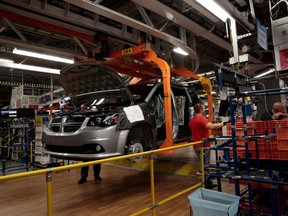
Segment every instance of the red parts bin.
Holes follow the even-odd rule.
[[[276,137],[273,139],[258,139],[258,147],[259,159],[282,160],[288,160],[288,120],[275,120],[271,121],[259,121],[247,122],[246,127],[247,125],[247,135],[254,135],[254,128],[256,129],[256,133],[259,135],[276,133]],[[242,158],[245,157],[245,140],[236,140],[237,148],[237,155]],[[248,147],[251,159],[256,159],[256,146],[255,141],[248,141]],[[243,137],[244,135],[243,122],[236,122],[235,127],[236,125],[236,137]],[[230,136],[232,135],[231,125],[227,123],[227,135]],[[242,128],[238,131],[237,128]]]

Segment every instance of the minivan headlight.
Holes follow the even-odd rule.
[[[116,125],[118,122],[118,115],[114,114],[112,115],[103,116],[91,117],[89,120],[87,124],[87,126],[91,126],[108,127],[114,125]]]

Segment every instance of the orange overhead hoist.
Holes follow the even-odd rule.
[[[211,123],[213,118],[212,99],[211,93],[212,89],[210,79],[196,75],[196,74],[189,70],[184,68],[171,68],[166,61],[158,57],[156,53],[150,48],[149,44],[141,44],[141,45],[133,47],[110,53],[109,57],[105,58],[101,63],[102,64],[113,68],[120,73],[143,79],[163,79],[164,101],[165,114],[166,128],[166,138],[161,147],[162,148],[169,147],[173,146],[172,123],[172,109],[171,100],[170,83],[171,73],[176,75],[185,77],[192,78],[199,80],[203,88],[207,92],[208,100],[209,120]],[[166,154],[173,153],[175,151],[166,151]]]

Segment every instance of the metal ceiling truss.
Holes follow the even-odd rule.
[[[10,20],[6,18],[3,18],[3,19],[14,31],[21,39],[22,41],[27,42],[28,42],[27,38],[14,26],[12,22],[10,22]]]
[[[127,16],[110,9],[98,4],[94,4],[93,2],[87,1],[80,1],[64,0],[69,3],[85,9],[92,12],[108,18],[141,31],[146,33],[149,35],[153,36],[169,43],[176,47],[179,47],[188,53],[194,64],[192,69],[196,71],[199,67],[199,60],[197,55],[194,50],[193,50],[184,42],[180,39],[166,33],[160,31],[146,24]],[[142,9],[139,10],[142,10],[142,16],[146,17],[145,16]],[[150,19],[150,21],[146,20],[148,23],[152,21]]]
[[[249,22],[247,18],[228,1],[218,0],[213,0],[215,1],[230,14],[237,20],[239,24],[240,24],[249,31],[254,31],[255,29],[255,25]],[[254,14],[254,6],[251,10],[251,13]]]
[[[170,21],[173,22],[178,25],[183,26],[188,30],[208,40],[229,51],[232,51],[232,45],[227,41],[221,38],[208,30],[192,20],[177,12],[171,8],[165,5],[158,1],[154,1],[152,5],[149,1],[135,0],[131,0],[134,2],[141,5],[157,14],[161,15],[163,17],[167,18],[168,13],[169,14],[173,15]]]
[[[12,24],[11,20],[13,21],[22,22],[26,23],[26,24],[34,26],[36,29],[33,33],[37,32],[37,29],[40,25],[42,28],[50,30],[49,35],[44,37],[35,47],[37,51],[37,47],[44,43],[47,39],[48,37],[52,37],[55,32],[64,34],[69,35],[71,42],[74,38],[74,42],[73,51],[75,51],[75,45],[77,45],[78,44],[81,49],[84,53],[84,54],[82,53],[82,56],[87,53],[85,53],[86,47],[85,49],[83,45],[78,38],[78,37],[83,38],[83,40],[87,41],[91,40],[91,44],[94,38],[93,36],[89,37],[89,35],[87,35],[80,33],[67,29],[50,24],[37,20],[22,16],[9,12],[1,10],[0,9],[0,13],[5,21],[13,30],[19,37],[25,45],[26,44],[33,44],[33,42],[26,37],[14,24]],[[50,52],[50,54],[54,53],[55,52]],[[51,33],[51,31],[54,32],[54,33]],[[96,44],[93,46],[96,47]],[[2,39],[5,37],[1,37]],[[65,53],[64,56],[66,56]],[[75,52],[74,55],[75,57]]]
[[[133,32],[133,37],[132,34],[118,29],[114,29],[109,26],[105,24],[101,24],[96,20],[92,20],[76,14],[69,14],[69,19],[63,15],[68,14],[67,9],[60,9],[50,5],[46,5],[44,8],[38,1],[32,1],[29,5],[23,2],[26,1],[20,1],[12,2],[10,1],[8,2],[26,9],[32,9],[37,12],[42,11],[44,15],[49,15],[53,17],[59,16],[60,13],[65,22],[59,21],[45,17],[41,15],[36,14],[21,10],[17,7],[12,7],[8,5],[1,5],[1,9],[5,9],[4,13],[11,13],[7,15],[11,15],[15,21],[15,14],[19,14],[23,17],[18,17],[18,22],[23,22],[23,19],[19,18],[25,17],[29,17],[29,21],[25,24],[32,25],[38,28],[42,28],[50,30],[50,37],[52,32],[57,32],[68,36],[81,48],[82,52],[76,54],[74,49],[67,53],[67,50],[64,50],[62,54],[64,56],[71,57],[71,55],[81,58],[86,57],[87,49],[97,48],[98,45],[94,43],[94,39],[95,31],[88,29],[92,27],[96,30],[102,31],[105,29],[111,31],[112,29],[112,35],[116,36],[125,40],[127,40],[127,44],[131,43],[130,41],[135,44],[140,42],[139,37],[137,33]],[[87,28],[81,28],[72,24],[77,21],[80,25],[80,23],[85,23]],[[16,40],[18,46],[25,47],[27,48],[27,44]],[[34,44],[35,45],[34,49],[30,47],[33,50],[43,51],[42,47],[37,46],[39,45]],[[53,51],[54,47],[50,50],[46,50],[48,53],[57,55]],[[5,40],[5,37],[0,37],[0,41],[1,39]],[[67,3],[67,7],[65,8],[69,8],[69,4]],[[69,24],[65,21],[69,21],[71,24]],[[86,44],[90,44],[88,48]],[[95,16],[95,19],[98,19],[97,16]],[[33,41],[28,43],[33,44]],[[83,22],[79,22],[80,19]],[[3,13],[0,13],[1,14],[3,17]],[[84,41],[86,45],[83,44]],[[82,42],[79,40],[82,39]],[[24,39],[20,37],[22,40]],[[44,48],[48,48],[47,46]]]
[[[0,5],[2,10],[28,17],[34,20],[32,24],[41,28],[45,28],[53,32],[70,36],[72,41],[81,49],[76,52],[72,50],[65,55],[68,50],[63,50],[64,56],[71,56],[71,54],[80,58],[87,54],[88,50],[92,47],[97,48],[96,41],[91,41],[96,32],[103,32],[109,34],[110,38],[117,39],[116,44],[123,43],[122,48],[126,44],[134,45],[140,43],[142,38],[140,36],[142,32],[155,37],[155,44],[152,44],[152,48],[159,51],[159,56],[167,60],[171,59],[170,52],[173,47],[179,47],[188,52],[191,59],[189,62],[191,66],[191,70],[196,71],[199,67],[199,60],[196,51],[196,46],[187,44],[187,35],[191,36],[195,39],[194,35],[202,37],[229,52],[233,52],[233,48],[230,42],[213,33],[215,26],[209,30],[189,18],[157,0],[150,1],[136,0],[127,1],[128,4],[117,10],[121,10],[121,13],[101,5],[102,0],[79,0],[75,1],[69,0],[60,1],[53,5],[47,1],[33,0],[35,1],[19,0],[1,0]],[[190,11],[190,7],[207,17],[213,22],[217,22],[217,18],[198,4],[193,1],[183,0],[181,9]],[[247,29],[254,29],[254,25],[248,22],[246,17],[241,14],[231,3],[219,1],[219,3],[230,10]],[[138,10],[144,22],[138,20],[132,15],[126,16],[123,11],[127,10],[127,6],[133,13]],[[158,16],[163,18],[160,23],[157,18],[158,30],[153,22],[153,16],[147,15],[147,9],[154,13]],[[33,49],[43,49],[49,50],[48,46],[45,47],[45,38],[39,46]],[[252,57],[249,59],[255,63],[262,63],[258,59]],[[131,9],[131,3],[136,5],[136,9]],[[177,58],[180,66],[183,59]],[[27,43],[23,43],[21,47],[28,47]],[[238,4],[243,4],[243,0],[238,0]],[[0,42],[5,40],[5,37],[0,37]],[[85,14],[79,13],[85,9]],[[50,38],[56,36],[50,33]],[[56,48],[56,53],[62,50]],[[54,54],[54,47],[50,50]],[[20,31],[19,37],[23,40]],[[111,20],[115,23],[107,23]],[[178,33],[174,33],[178,27]],[[164,50],[159,47],[165,47],[165,52]],[[90,43],[91,47],[85,44]],[[104,21],[103,17],[107,18]],[[161,26],[158,25],[162,22]],[[16,42],[20,45],[19,41]],[[172,27],[174,28],[172,33]],[[38,13],[30,12],[33,11]]]
[[[69,12],[71,7],[69,3],[65,3],[65,9],[58,8],[54,6],[50,5],[45,2],[42,3],[38,1],[30,1],[28,5],[26,1],[19,1],[9,1],[9,4],[12,4],[17,7],[12,7],[8,5],[1,5],[1,9],[5,9],[5,12],[9,11],[11,13],[15,13],[12,15],[14,20],[15,18],[14,14],[20,14],[24,17],[29,17],[31,22],[26,23],[30,25],[34,23],[34,26],[47,29],[55,32],[56,29],[60,33],[72,36],[77,45],[81,48],[82,52],[75,53],[74,49],[70,51],[66,50],[60,55],[69,57],[74,56],[79,59],[86,58],[88,48],[83,45],[79,38],[85,40],[85,43],[90,43],[95,46],[89,50],[97,48],[97,44],[92,41],[96,31],[107,32],[114,38],[110,40],[112,44],[116,42],[119,46],[120,40],[124,44],[133,46],[141,42],[140,31],[136,29],[132,29],[132,31],[128,33],[127,26],[123,23],[121,29],[102,23],[99,19],[99,14],[94,13],[92,19],[87,18],[72,12]],[[32,44],[36,47],[30,46],[31,49],[42,51],[44,47],[48,53],[58,55],[54,52],[54,48],[49,50],[48,46],[42,43],[41,42],[41,47],[31,42],[28,44]],[[41,11],[45,16],[40,15],[21,10],[18,7],[20,7],[37,12]],[[18,46],[28,49],[29,45],[16,40]],[[57,18],[64,21],[64,22],[59,21],[46,17],[46,15]],[[5,37],[0,37],[0,40],[5,41]],[[79,37],[79,32],[83,33]],[[37,20],[41,20],[41,22],[37,22]],[[55,49],[60,50],[59,47]],[[56,35],[53,36],[54,40]],[[122,48],[125,45],[121,45]],[[46,40],[43,39],[42,42]],[[49,36],[51,36],[50,32]]]

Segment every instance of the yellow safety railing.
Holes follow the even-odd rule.
[[[152,203],[150,206],[143,209],[137,212],[132,214],[131,216],[139,215],[148,211],[152,209],[152,215],[155,216],[156,214],[156,208],[161,205],[184,194],[197,188],[204,185],[204,160],[203,147],[201,153],[202,175],[202,182],[197,184],[167,198],[156,203],[155,195],[154,174],[154,154],[164,151],[182,148],[202,143],[202,140],[197,142],[193,142],[160,149],[147,151],[145,152],[132,154],[110,158],[99,160],[86,162],[78,164],[74,164],[57,167],[50,168],[39,170],[32,171],[24,173],[20,173],[3,176],[0,176],[0,182],[2,181],[39,175],[46,174],[47,203],[47,216],[52,216],[52,172],[58,172],[71,169],[80,168],[85,166],[89,166],[97,164],[135,157],[147,155],[150,155],[150,171],[151,191],[151,195]]]

